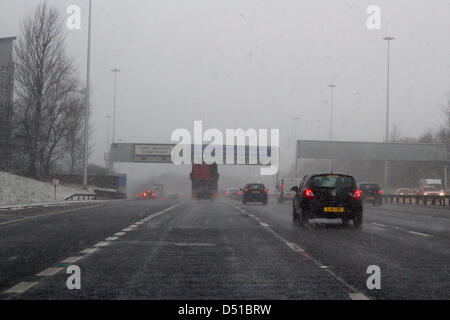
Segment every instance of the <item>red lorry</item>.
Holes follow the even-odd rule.
[[[190,177],[192,184],[192,198],[198,199],[214,199],[218,194],[218,182],[219,176],[217,168],[217,164],[208,165],[206,164],[192,164],[192,171]]]

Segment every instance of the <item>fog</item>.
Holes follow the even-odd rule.
[[[108,134],[106,117],[113,113],[113,68],[119,68],[117,98],[118,105],[116,135],[118,142],[169,143],[172,131],[182,127],[192,131],[194,120],[204,120],[204,128],[253,128],[280,129],[282,175],[292,169],[294,156],[294,117],[298,116],[297,139],[322,140],[329,138],[330,100],[329,83],[335,83],[333,139],[347,141],[383,141],[385,124],[387,43],[381,39],[388,34],[396,38],[391,44],[391,128],[395,124],[403,137],[416,137],[428,130],[438,128],[441,123],[441,111],[450,88],[450,43],[448,39],[450,27],[450,2],[446,0],[351,1],[321,0],[293,1],[211,1],[205,0],[183,1],[93,0],[92,33],[92,109],[91,124],[93,128],[91,162],[103,166]],[[67,53],[75,58],[81,80],[85,75],[87,35],[87,1],[71,0],[55,0],[46,2],[55,5],[64,13],[69,5],[76,4],[82,8],[82,29],[67,32]],[[0,3],[2,37],[18,35],[21,20],[32,12],[39,1],[21,0],[7,0]],[[168,172],[188,178],[189,166],[178,168],[166,165],[141,165],[122,164],[115,167],[117,171],[126,173],[137,186]],[[220,173],[229,179],[222,182],[221,189],[248,179],[263,180],[257,174],[257,167],[220,167]],[[369,30],[366,25],[368,6],[373,4],[381,7],[381,30]]]

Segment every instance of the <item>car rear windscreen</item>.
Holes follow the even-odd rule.
[[[250,184],[252,185],[248,185],[248,189],[251,190],[264,190],[264,185],[258,184]]]
[[[381,188],[376,184],[361,184],[360,187],[361,190],[378,190]]]
[[[315,176],[311,178],[310,183],[311,187],[322,188],[354,188],[355,186],[355,182],[354,178],[349,176],[335,175],[318,175],[320,176]]]

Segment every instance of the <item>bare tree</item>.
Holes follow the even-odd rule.
[[[27,160],[27,174],[34,177],[39,175],[48,176],[52,163],[62,156],[64,151],[60,144],[67,131],[66,125],[70,116],[70,111],[73,94],[77,89],[77,83],[72,77],[74,70],[72,60],[68,58],[65,52],[65,33],[61,16],[55,8],[43,3],[38,6],[33,16],[25,20],[21,27],[21,33],[15,47],[16,57],[15,65],[16,71],[17,99],[15,108],[16,126],[16,136],[23,146],[22,150]]]

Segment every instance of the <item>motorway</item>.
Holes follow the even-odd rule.
[[[337,221],[316,220],[303,229],[292,222],[290,203],[262,205],[243,205],[237,201],[218,200],[212,201],[117,201],[66,208],[47,208],[23,217],[16,215],[0,220],[0,299],[286,299],[450,299],[450,209],[385,205],[381,207],[364,206],[364,227],[343,226]],[[367,268],[372,265],[380,266],[381,273],[381,289],[369,290],[366,285]],[[81,290],[68,290],[66,283],[69,276],[66,272],[69,265],[78,265],[81,271]]]

